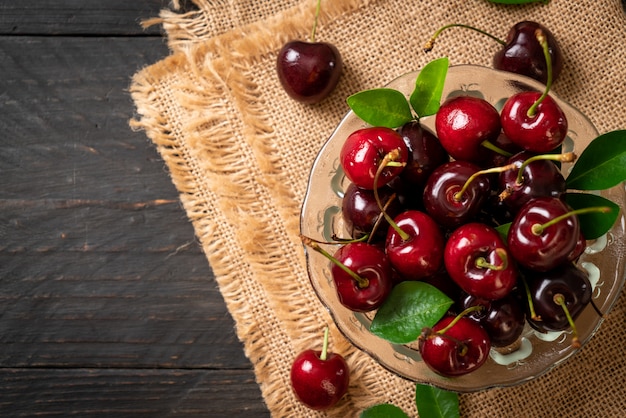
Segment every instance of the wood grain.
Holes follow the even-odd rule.
[[[136,112],[128,91],[132,74],[169,54],[159,30],[142,30],[139,20],[155,16],[169,2],[112,0],[31,1],[0,1],[0,206],[0,417],[50,416],[146,416],[221,416],[260,417],[269,415],[212,272],[198,244],[159,154],[144,134],[131,131],[128,122]]]

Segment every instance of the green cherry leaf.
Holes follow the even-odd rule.
[[[361,413],[360,418],[410,418],[403,410],[396,406],[391,404],[380,404],[371,407],[367,409]]]
[[[423,117],[433,115],[439,110],[445,81],[449,66],[449,60],[446,56],[432,61],[425,65],[420,72],[417,77],[414,90],[410,97],[410,104],[419,117]]]
[[[370,331],[374,334],[392,343],[403,344],[415,341],[421,333],[424,327],[432,327],[441,319],[453,302],[450,298],[435,287],[424,282],[416,281],[404,281],[395,286],[386,300],[378,310],[371,324]]]
[[[581,230],[585,238],[588,240],[596,239],[608,232],[612,228],[616,221],[619,214],[619,206],[610,200],[598,195],[587,193],[566,193],[565,200],[570,207],[575,210],[596,207],[606,207],[610,208],[610,212],[592,212],[578,215]]]
[[[418,411],[419,417],[446,418],[459,418],[460,416],[458,393],[444,390],[429,385],[417,384],[416,389],[415,399]]]
[[[550,0],[487,0],[492,3],[505,4],[521,4],[538,3],[549,4]]]
[[[626,130],[617,130],[600,135],[591,142],[579,156],[566,180],[567,188],[581,190],[604,190],[612,187],[626,180]]]
[[[414,119],[409,103],[405,95],[396,90],[388,88],[378,88],[363,91],[353,94],[347,98],[347,104],[358,117],[367,123],[373,126],[380,126],[395,129]]]
[[[495,228],[496,230],[506,243],[507,239],[509,230],[511,226],[511,222],[503,224],[502,224],[498,226]]]

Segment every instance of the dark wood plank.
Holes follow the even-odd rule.
[[[169,7],[169,0],[42,0],[0,0],[0,35],[33,35],[37,34],[52,35],[101,35],[105,36],[118,35],[130,36],[137,35],[158,35],[161,30],[157,25],[144,30],[140,24],[140,20],[158,16],[160,10]],[[192,1],[182,1],[181,11],[190,10],[193,6]]]
[[[192,417],[270,417],[258,393],[253,373],[248,370],[241,371],[185,370],[166,372],[159,370],[104,370],[96,369],[62,370],[45,369],[32,371],[19,369],[9,369],[0,374],[0,416],[7,417],[64,417],[73,416],[94,418],[125,417],[144,417],[149,418],[173,416]]]

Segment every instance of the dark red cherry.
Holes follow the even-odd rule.
[[[479,166],[467,161],[451,161],[440,166],[433,171],[425,186],[423,194],[423,203],[428,214],[441,225],[447,228],[455,228],[464,223],[474,220],[480,211],[482,206],[490,194],[491,188],[489,177],[481,175],[475,178],[466,186],[470,178],[480,170]]]
[[[506,101],[501,111],[501,124],[504,134],[513,142],[525,150],[535,153],[548,153],[554,150],[562,144],[568,134],[568,123],[566,115],[554,99],[549,95],[544,97],[535,108],[535,103],[542,97],[542,93],[530,91],[513,94]]]
[[[430,174],[439,166],[449,161],[449,156],[435,135],[423,128],[419,121],[412,121],[403,125],[398,131],[406,144],[409,151],[409,156],[407,164],[400,177],[412,187],[419,189],[423,188]]]
[[[475,297],[493,300],[502,298],[508,295],[516,285],[518,272],[506,246],[498,231],[491,227],[477,222],[473,222],[462,225],[449,236],[444,249],[444,262],[447,272],[457,285],[467,293]]]
[[[435,274],[442,267],[443,259],[444,237],[435,221],[425,213],[417,210],[408,210],[396,216],[393,220],[395,224],[389,227],[385,246],[386,253],[394,269],[406,280],[415,280]]]
[[[431,370],[445,377],[454,377],[464,375],[477,369],[484,364],[488,357],[491,345],[488,335],[479,323],[466,317],[462,317],[448,329],[448,326],[455,320],[454,316],[446,315],[431,329],[426,328],[422,333],[419,340],[419,350],[423,361]]]
[[[360,188],[351,182],[346,189],[342,201],[342,216],[344,220],[345,226],[351,237],[357,239],[372,233],[374,226],[378,223],[374,232],[374,236],[368,241],[372,242],[383,241],[386,237],[389,224],[381,215],[381,211],[373,191]],[[399,214],[402,210],[402,206],[392,189],[387,186],[384,186],[378,190],[379,197],[387,214],[393,218]]]
[[[530,21],[523,21],[514,25],[507,34],[504,47],[495,54],[493,60],[493,64],[494,68],[528,76],[545,84],[547,83],[547,67],[542,46],[537,40],[535,33],[540,28],[545,34],[548,42],[548,48],[552,63],[552,81],[556,80],[562,70],[563,62],[563,56],[559,45],[553,34],[544,26],[536,22]]]
[[[560,331],[568,329],[571,325],[563,308],[555,299],[559,294],[562,298],[573,321],[577,318],[583,310],[591,301],[592,289],[587,272],[571,263],[565,263],[560,266],[547,272],[532,272],[526,275],[530,298],[534,307],[535,319],[528,311],[528,322],[534,328],[542,332],[553,331]]]
[[[517,154],[509,159],[509,163],[514,164],[521,169],[503,171],[499,176],[499,187],[502,192],[500,196],[506,206],[515,211],[532,198],[541,197],[561,197],[567,189],[565,180],[560,170],[554,162],[547,159],[536,159],[535,154],[526,151]],[[528,160],[528,164],[523,164]]]
[[[349,368],[344,358],[339,354],[328,351],[328,330],[326,328],[322,350],[309,349],[301,352],[293,361],[290,372],[290,381],[292,389],[298,400],[310,408],[316,410],[325,410],[335,405],[344,396],[348,389],[350,377]]]
[[[497,347],[506,347],[516,342],[522,334],[525,323],[525,312],[517,297],[511,293],[503,298],[496,300],[490,300],[479,298],[466,294],[461,298],[460,309],[464,310],[473,306],[483,306],[482,310],[470,313],[467,317],[477,321],[481,324],[489,336],[492,346]]]
[[[401,135],[393,129],[382,127],[366,127],[358,130],[350,134],[346,139],[340,151],[340,163],[348,179],[359,187],[367,189],[374,189],[375,177],[380,166],[388,155],[394,155],[393,159],[394,165],[386,165],[380,173],[376,187],[380,188],[399,175],[408,161],[408,149]]]
[[[488,155],[482,145],[483,141],[495,141],[501,132],[500,114],[490,103],[483,99],[471,96],[456,96],[445,101],[441,106],[435,117],[436,134],[445,150],[455,159],[478,163],[486,159]]]
[[[550,197],[538,197],[530,200],[520,208],[511,224],[508,234],[507,241],[510,253],[519,264],[529,269],[539,271],[548,271],[567,261],[577,244],[580,234],[580,226],[577,216],[570,215],[571,209],[562,199]]]

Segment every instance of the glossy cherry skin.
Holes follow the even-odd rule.
[[[445,377],[454,377],[464,375],[478,369],[487,360],[491,346],[488,335],[479,323],[466,317],[460,318],[458,322],[442,335],[436,332],[442,330],[454,320],[454,316],[446,315],[430,330],[425,330],[419,340],[419,350],[423,361],[431,370]]]
[[[439,227],[433,219],[425,213],[417,210],[406,210],[393,219],[397,226],[409,236],[405,241],[393,227],[389,227],[385,245],[385,251],[393,267],[404,280],[415,280],[435,274],[442,267],[443,259],[444,237]]]
[[[520,208],[511,224],[508,234],[507,241],[510,253],[517,262],[522,266],[529,269],[539,271],[548,271],[567,261],[577,244],[580,234],[580,225],[577,216],[569,216],[554,224],[545,228],[542,233],[536,234],[533,230],[533,225],[541,225],[571,211],[568,205],[559,198],[547,197],[538,197],[530,200]]]
[[[546,84],[547,82],[547,65],[542,46],[537,39],[536,33],[537,29],[542,30],[546,37],[547,43],[552,65],[552,80],[555,81],[561,72],[563,64],[563,58],[560,46],[552,33],[544,26],[536,22],[530,21],[523,21],[514,25],[509,31],[505,39],[506,45],[494,55],[493,62],[493,67],[500,70],[507,71],[527,76]]]
[[[351,182],[346,189],[342,201],[342,216],[344,220],[345,226],[351,237],[357,239],[372,233],[374,227],[377,221],[379,223],[370,242],[384,241],[387,234],[388,222],[383,218],[379,219],[381,216],[381,211],[372,190],[359,188]],[[378,190],[379,197],[387,214],[393,218],[399,214],[402,210],[402,206],[391,188],[384,186]]]
[[[503,298],[496,300],[489,300],[475,297],[465,293],[461,300],[460,307],[460,311],[473,306],[482,306],[483,310],[470,313],[468,317],[479,322],[489,336],[492,346],[497,347],[506,347],[516,342],[522,334],[524,327],[526,318],[525,313],[516,296],[511,293]]]
[[[541,95],[539,92],[527,91],[514,94],[507,99],[501,111],[501,123],[504,134],[513,142],[525,150],[540,154],[551,152],[561,145],[568,135],[568,123],[566,115],[561,108],[551,96],[546,96],[537,107],[533,115],[528,115],[529,110]]]
[[[425,129],[418,121],[412,121],[403,125],[398,131],[405,142],[409,151],[409,156],[407,165],[400,175],[402,179],[413,187],[418,188],[422,188],[430,175],[437,167],[449,161],[449,155],[441,144],[437,137],[429,131]]]
[[[437,222],[446,228],[452,229],[475,219],[491,192],[491,185],[488,176],[478,176],[471,182],[462,195],[458,196],[465,184],[471,176],[480,171],[480,167],[470,162],[464,161],[451,161],[440,166],[433,171],[424,188],[423,195],[423,202],[425,210]]]
[[[497,110],[486,100],[472,96],[456,96],[445,101],[441,106],[435,117],[436,134],[445,149],[453,159],[479,163],[489,155],[481,144],[485,141],[495,141],[501,132],[501,119]]]
[[[367,280],[367,285],[362,288],[353,277],[334,263],[331,268],[331,273],[333,278],[340,303],[350,310],[357,312],[367,312],[378,308],[384,301],[391,291],[393,280],[393,274],[391,265],[383,250],[376,246],[360,242],[345,244],[334,254],[334,258],[358,275]]]
[[[337,48],[333,44],[322,42],[308,42],[295,40],[287,43],[282,47],[278,54],[276,67],[280,83],[289,96],[298,101],[311,104],[320,102],[332,92],[338,83],[342,70],[343,65],[341,56]]]
[[[408,149],[401,135],[393,129],[382,127],[367,127],[355,131],[347,137],[340,151],[340,163],[348,179],[359,187],[367,189],[374,189],[374,180],[379,167],[386,155],[393,151],[398,154],[394,161],[405,165],[408,160]],[[400,174],[405,167],[397,167],[387,166],[382,170],[376,187],[382,187]]]
[[[553,331],[560,331],[568,329],[570,325],[565,313],[561,306],[554,301],[555,295],[559,294],[563,295],[567,307],[573,320],[577,318],[586,306],[590,303],[592,295],[592,289],[587,272],[570,263],[565,263],[560,266],[547,272],[534,272],[526,275],[531,298],[535,312],[541,320],[532,319],[528,311],[528,322],[534,328],[542,332]]]
[[[552,161],[546,160],[534,160],[524,167],[522,174],[522,182],[518,184],[518,176],[519,170],[511,170],[503,171],[499,176],[499,188],[505,193],[501,195],[505,204],[512,210],[517,210],[524,204],[533,198],[540,197],[553,197],[560,198],[565,193],[567,188],[565,180],[559,168]],[[521,168],[522,163],[535,154],[524,151],[511,157],[508,162]]]
[[[490,300],[500,299],[508,295],[517,284],[518,271],[504,241],[496,229],[480,223],[474,222],[462,225],[449,236],[444,249],[444,263],[448,273],[461,289],[473,296]],[[491,266],[480,266],[483,261]]]
[[[347,392],[350,378],[348,366],[344,358],[339,354],[327,352],[326,360],[321,358],[321,352],[310,349],[302,352],[295,358],[290,371],[290,382],[295,395],[300,401],[308,407],[315,410],[325,410],[335,405]]]

